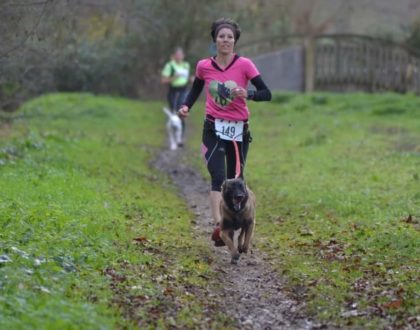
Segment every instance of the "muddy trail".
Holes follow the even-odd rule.
[[[303,311],[304,303],[294,299],[287,295],[281,278],[261,252],[254,246],[251,253],[242,255],[238,265],[230,265],[230,256],[226,247],[214,247],[210,238],[213,228],[213,222],[208,204],[209,184],[196,169],[187,164],[185,150],[177,151],[162,150],[157,156],[153,164],[156,169],[169,175],[190,208],[196,216],[194,228],[197,239],[205,239],[211,247],[214,257],[213,267],[218,273],[218,280],[222,284],[219,288],[215,288],[213,293],[221,310],[237,322],[237,329],[312,329],[324,327],[304,317]],[[258,214],[257,216],[256,236],[258,236]]]

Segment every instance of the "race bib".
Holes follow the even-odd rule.
[[[188,78],[189,72],[189,70],[187,69],[181,68],[177,68],[176,72],[179,77]]]
[[[243,137],[244,121],[235,121],[219,119],[215,119],[215,125],[216,135],[220,137],[222,139],[231,141],[234,140],[242,143]]]

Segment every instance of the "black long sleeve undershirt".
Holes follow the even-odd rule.
[[[264,82],[261,77],[261,75],[259,75],[251,79],[251,83],[256,87],[256,91],[254,91],[251,100],[259,102],[260,101],[270,101],[272,97],[271,92]]]
[[[200,95],[203,89],[205,82],[205,81],[196,77],[195,78],[192,87],[188,95],[187,96],[186,100],[184,103],[184,105],[188,106],[188,107],[190,110]]]
[[[251,83],[255,86],[256,90],[257,91],[253,91],[251,100],[259,102],[260,101],[270,101],[272,96],[270,91],[262,79],[260,75],[259,75],[251,79]],[[205,81],[196,77],[195,78],[192,87],[184,103],[190,110],[200,95],[204,87]]]

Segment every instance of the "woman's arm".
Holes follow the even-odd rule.
[[[192,87],[183,105],[187,106],[190,110],[200,95],[203,89],[205,83],[204,80],[195,77]]]
[[[172,77],[168,77],[162,76],[161,79],[161,83],[164,84],[170,84],[172,81]]]
[[[175,73],[173,68],[170,62],[167,62],[164,67],[161,73],[161,83],[164,84],[169,84],[172,82],[174,74]]]
[[[270,101],[272,97],[271,92],[264,82],[261,77],[261,75],[259,75],[251,79],[251,83],[256,87],[256,91],[254,90],[248,90],[248,95],[247,99],[255,101]]]

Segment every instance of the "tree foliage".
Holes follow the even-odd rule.
[[[406,29],[407,31],[407,36],[405,42],[406,45],[415,50],[419,52],[420,52],[420,20],[417,20]]]
[[[13,110],[24,99],[42,93],[52,91],[89,91],[95,93],[117,94],[132,97],[148,98],[160,95],[162,89],[160,85],[160,70],[174,48],[181,45],[186,51],[188,60],[194,65],[199,58],[208,55],[211,42],[209,28],[212,21],[223,16],[238,19],[250,40],[263,32],[267,34],[276,34],[285,27],[285,9],[289,0],[275,1],[197,0],[193,1],[183,0],[123,0],[119,1],[105,0],[20,0],[0,3],[0,33],[2,42],[0,44],[0,108],[4,110]]]

